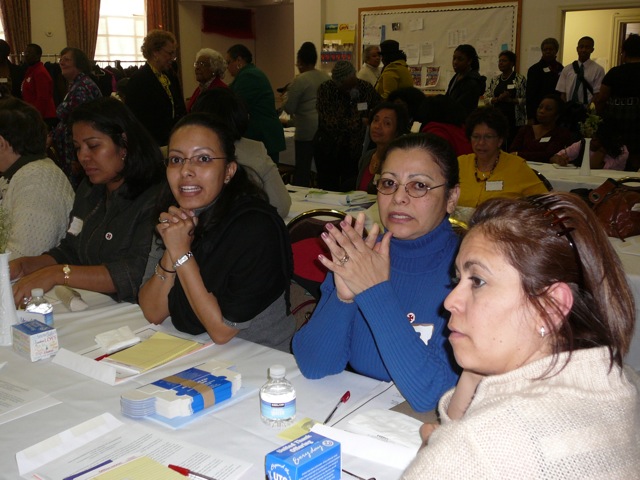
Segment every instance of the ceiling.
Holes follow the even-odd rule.
[[[208,5],[226,6],[231,7],[242,8],[259,7],[276,6],[284,4],[292,4],[295,0],[178,0],[183,3],[198,3]]]

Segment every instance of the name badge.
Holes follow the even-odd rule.
[[[427,345],[432,336],[434,328],[434,324],[413,324],[414,330],[420,334],[420,339]]]
[[[508,86],[507,84],[507,89],[510,90],[515,89],[515,85],[513,84],[509,84]]]
[[[368,103],[366,102],[361,102],[357,103],[357,110],[360,111],[366,111],[368,108]]]
[[[83,220],[79,219],[79,218],[74,216],[70,223],[70,225],[67,232],[72,235],[76,236],[82,231],[83,225]]]
[[[551,137],[544,137],[540,138],[539,142],[542,143],[546,143],[550,141],[551,139]]]
[[[489,181],[485,182],[485,191],[502,191],[503,189],[503,181],[499,180],[500,181]]]
[[[549,67],[544,67],[543,70],[543,72],[548,73],[551,71]]]

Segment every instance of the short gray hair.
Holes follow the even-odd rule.
[[[364,51],[364,59],[365,61],[369,59],[370,58],[373,51],[375,50],[379,52],[381,50],[380,49],[379,45],[370,45],[366,47]]]
[[[223,56],[218,52],[212,49],[208,48],[204,48],[199,50],[196,54],[196,62],[199,57],[204,56],[209,58],[211,68],[213,73],[220,78],[223,78],[227,67],[227,64]]]

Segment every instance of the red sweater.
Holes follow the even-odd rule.
[[[23,100],[32,105],[39,111],[44,119],[56,118],[56,109],[53,98],[53,80],[41,61],[37,63],[28,67],[21,87]]]
[[[439,122],[428,122],[422,129],[422,133],[432,133],[448,141],[454,149],[457,156],[473,153],[471,145],[467,138],[463,127]]]

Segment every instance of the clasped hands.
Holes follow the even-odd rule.
[[[194,231],[198,223],[198,218],[193,210],[185,209],[179,207],[171,206],[168,211],[160,214],[156,230],[162,239],[165,246],[171,257],[172,262],[190,250],[191,245],[193,238]]]
[[[352,227],[352,217],[348,215],[340,224],[340,229],[328,222],[326,226],[327,231],[322,233],[321,237],[331,252],[332,260],[323,255],[318,256],[319,261],[328,269],[333,272],[338,298],[344,302],[352,302],[355,296],[367,289],[389,279],[390,269],[389,247],[392,234],[387,231],[380,242],[376,241],[380,231],[378,224],[374,225],[366,238],[362,237],[364,230],[365,217],[364,213],[359,213]]]

